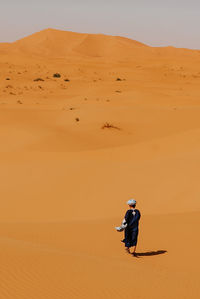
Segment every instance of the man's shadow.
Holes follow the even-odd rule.
[[[167,253],[167,251],[165,250],[156,250],[158,251],[154,251],[142,252],[138,252],[133,255],[137,257],[146,256],[152,256],[159,255]]]

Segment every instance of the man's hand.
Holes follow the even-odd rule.
[[[124,228],[120,226],[121,227],[115,227],[115,228],[118,232],[122,232],[124,229]]]

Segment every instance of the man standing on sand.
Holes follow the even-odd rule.
[[[116,227],[116,230],[120,232],[122,231],[126,232],[124,234],[125,237],[123,241],[121,241],[125,243],[126,251],[131,254],[130,249],[132,247],[133,247],[133,251],[132,253],[135,257],[136,255],[136,249],[138,236],[139,230],[139,221],[141,216],[140,211],[135,208],[136,206],[136,202],[134,199],[130,199],[127,203],[129,205],[129,209],[127,211],[120,227]]]

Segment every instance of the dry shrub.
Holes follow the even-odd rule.
[[[56,73],[52,75],[54,76],[52,77],[57,78],[61,78],[61,74],[57,73]]]
[[[41,78],[37,78],[32,81],[38,82],[39,81],[43,81],[45,80]]]
[[[119,130],[121,129],[117,127],[112,124],[111,124],[107,122],[102,126],[102,129],[115,129]]]

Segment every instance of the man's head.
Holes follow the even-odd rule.
[[[136,203],[135,205],[129,205],[130,210],[131,208],[135,208],[136,207]]]
[[[130,208],[135,208],[136,204],[136,200],[132,199],[131,199],[129,200],[128,200],[127,204],[128,204]]]

